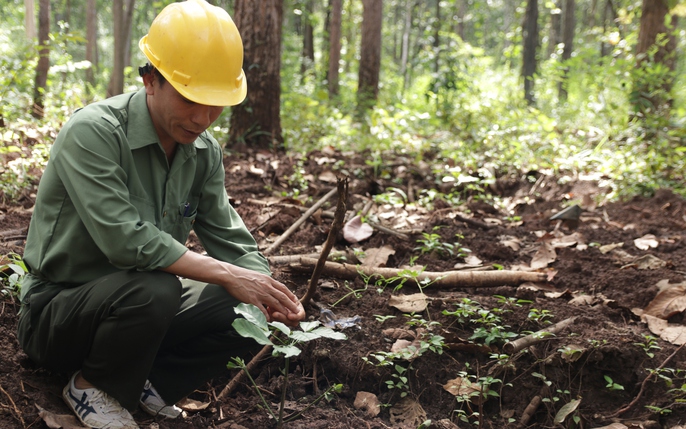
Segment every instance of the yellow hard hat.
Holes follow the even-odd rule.
[[[244,100],[247,92],[247,82],[242,68],[243,58],[243,46],[241,37],[234,22],[226,11],[219,7],[213,6],[203,0],[187,0],[166,6],[153,21],[147,34],[139,42],[140,48],[151,63],[181,95],[197,103],[214,106],[229,106],[238,104]]]

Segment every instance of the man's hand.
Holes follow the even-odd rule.
[[[269,321],[278,321],[288,325],[293,326],[305,318],[304,308],[295,295],[284,285],[268,275],[247,269],[192,252],[188,251],[175,262],[162,270],[179,276],[199,281],[221,285],[230,294],[239,301],[257,306],[265,315]]]

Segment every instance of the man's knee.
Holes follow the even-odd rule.
[[[125,273],[122,285],[122,292],[119,298],[120,302],[125,304],[131,311],[139,310],[144,311],[153,319],[160,317],[166,318],[175,314],[179,307],[182,290],[181,283],[177,277],[171,274],[159,271],[145,272],[132,272]]]

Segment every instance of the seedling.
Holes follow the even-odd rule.
[[[251,338],[261,345],[271,345],[273,349],[273,356],[283,355],[284,359],[282,394],[278,412],[278,416],[264,397],[257,384],[248,371],[245,362],[239,358],[234,358],[226,366],[231,369],[241,369],[247,375],[266,409],[275,420],[279,429],[284,423],[293,420],[299,416],[307,409],[324,399],[330,400],[332,394],[340,392],[342,388],[341,384],[333,384],[304,409],[288,416],[283,416],[285,404],[288,380],[290,358],[298,355],[302,352],[298,346],[302,343],[321,338],[328,338],[336,340],[344,340],[348,338],[342,333],[337,332],[327,327],[320,326],[320,322],[316,321],[310,322],[299,322],[300,330],[293,330],[281,322],[268,322],[264,314],[255,305],[242,303],[235,307],[235,312],[244,317],[235,319],[232,325],[238,334],[246,338]]]
[[[614,382],[610,376],[606,375],[604,375],[604,379],[605,379],[607,383],[606,388],[610,389],[611,390],[624,390],[623,386]]]
[[[645,352],[650,358],[654,358],[654,353],[650,350],[661,350],[661,347],[657,345],[657,338],[647,334],[643,334],[644,340],[645,338],[645,343],[635,343],[633,344],[643,348]]]
[[[20,255],[12,253],[7,256],[9,263],[0,266],[0,272],[4,276],[0,279],[0,283],[2,287],[0,290],[3,296],[17,297],[21,288],[21,283],[27,272],[27,269]]]

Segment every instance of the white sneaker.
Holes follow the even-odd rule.
[[[74,380],[78,372],[70,378],[69,382],[63,390],[63,399],[76,415],[81,422],[85,425],[95,429],[140,429],[134,420],[130,413],[120,405],[118,401],[97,388],[77,389],[74,384]]]
[[[140,406],[144,411],[153,416],[158,416],[168,418],[176,418],[184,412],[180,408],[175,405],[167,405],[156,390],[148,380],[146,380],[140,399]]]

